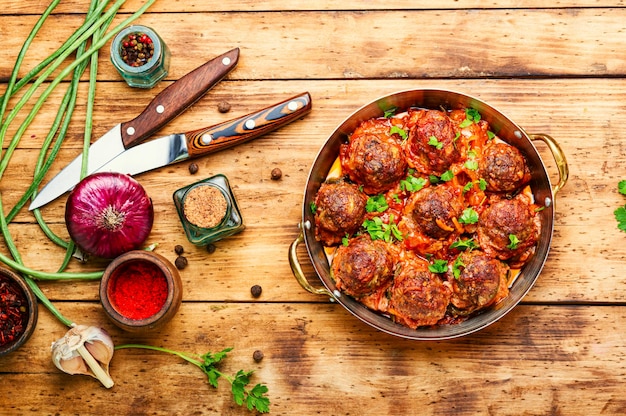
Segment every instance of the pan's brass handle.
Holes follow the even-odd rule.
[[[569,170],[565,155],[560,146],[552,137],[546,134],[530,134],[529,137],[533,140],[541,140],[546,144],[551,152],[556,163],[559,175],[559,181],[553,189],[553,194],[556,194],[567,182],[569,174]]]
[[[292,271],[298,282],[304,289],[313,294],[320,295],[327,295],[333,297],[331,293],[324,287],[318,288],[312,286],[304,275],[304,273],[300,264],[297,257],[297,248],[304,240],[304,234],[302,228],[298,236],[290,246],[289,253],[289,260]]]

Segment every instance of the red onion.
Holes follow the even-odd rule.
[[[69,195],[66,207],[65,218],[67,228],[71,238],[81,250],[95,256],[105,258],[113,258],[128,251],[140,248],[150,233],[153,224],[154,214],[151,200],[140,183],[128,175],[111,172],[104,172],[91,175],[83,179]]]

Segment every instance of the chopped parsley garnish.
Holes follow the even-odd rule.
[[[462,215],[458,218],[459,223],[466,224],[473,224],[477,223],[479,219],[479,215],[478,214],[473,208],[470,207],[463,210]]]
[[[438,141],[437,137],[433,135],[429,137],[428,145],[430,145],[434,147],[439,150],[441,150],[443,147],[443,143]]]
[[[316,202],[311,202],[310,205],[310,209],[312,214],[316,214],[317,208],[316,204],[314,203]]]
[[[462,260],[460,256],[458,256],[455,261],[452,268],[454,278],[458,280],[460,277],[461,272],[465,265]]]
[[[481,117],[480,113],[475,109],[471,108],[466,108],[465,111],[466,115],[466,119],[458,125],[462,128],[463,128],[467,127],[474,123],[478,123],[480,121]]]
[[[461,250],[468,250],[470,251],[479,247],[477,243],[475,242],[473,238],[469,239],[465,239],[467,240],[460,239],[454,242],[450,245],[450,248],[455,248]]]
[[[397,107],[392,107],[384,111],[384,115],[382,115],[386,118],[389,118],[396,114],[396,110],[397,112]]]
[[[487,135],[489,140],[491,140],[497,136],[492,132],[490,131],[487,131]]]
[[[408,136],[407,132],[403,129],[399,127],[394,125],[395,126],[391,126],[389,133],[389,134],[394,135],[392,134],[397,134],[401,137],[403,141],[406,140],[407,140]]]
[[[425,179],[421,177],[414,177],[410,171],[406,178],[400,181],[400,189],[403,191],[412,192],[416,192],[422,189],[427,183]]]
[[[465,167],[470,170],[474,171],[478,169],[478,163],[476,160],[472,159],[465,161]]]
[[[453,179],[454,177],[454,173],[450,170],[449,170],[445,172],[440,176],[441,181],[447,182]]]
[[[618,190],[620,194],[625,195],[626,195],[626,180],[623,180],[618,183]]]
[[[518,245],[519,245],[520,241],[517,236],[513,234],[509,234],[509,239],[510,243],[507,246],[508,249],[513,250],[517,249]]]
[[[447,272],[448,265],[448,261],[441,259],[435,259],[434,263],[429,265],[428,268],[430,272],[435,273],[441,274]]]
[[[393,199],[396,203],[400,204],[402,203],[402,199],[397,195],[399,194],[393,194],[391,195]]]
[[[462,193],[463,191],[463,194],[467,193],[469,191],[473,188],[474,184],[473,182],[468,182],[463,188]]]
[[[403,236],[397,226],[393,221],[393,215],[389,217],[390,224],[384,223],[380,217],[376,217],[364,220],[363,226],[369,234],[372,240],[382,240],[386,242],[391,242],[393,237],[394,238],[399,241],[403,241]]]
[[[481,178],[478,183],[479,187],[480,190],[485,191],[487,187],[487,181],[482,178]]]
[[[347,247],[349,245],[349,241],[350,237],[347,233],[342,239],[342,245]]]
[[[366,211],[370,213],[373,212],[382,212],[388,209],[389,207],[384,195],[380,194],[375,196],[369,197],[366,203]]]

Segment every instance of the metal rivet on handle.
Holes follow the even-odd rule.
[[[205,145],[207,145],[211,143],[213,139],[212,135],[208,134],[203,134],[201,137],[201,142]]]
[[[544,203],[546,207],[550,207],[552,204],[552,202],[551,198],[547,197],[546,197],[544,201]]]
[[[295,111],[298,107],[298,103],[296,101],[292,101],[288,103],[287,108],[291,111]]]
[[[226,66],[230,64],[231,63],[231,59],[228,57],[224,57],[222,61],[222,64]]]
[[[156,112],[160,114],[162,114],[163,113],[165,109],[163,105],[158,105],[156,109]]]
[[[132,136],[133,135],[135,134],[135,128],[131,126],[127,128],[127,134]]]
[[[521,139],[523,137],[522,133],[518,130],[517,129],[514,133],[515,136],[519,139]]]
[[[250,119],[245,122],[245,127],[250,130],[255,128],[255,121],[251,119]]]

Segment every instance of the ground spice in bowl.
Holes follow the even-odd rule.
[[[122,315],[128,318],[138,320],[149,318],[161,310],[166,301],[168,294],[168,283],[163,273],[155,264],[145,261],[126,262],[113,273],[109,286],[109,298],[113,307]]]
[[[123,254],[114,259],[106,268],[101,279],[99,292],[102,305],[107,316],[115,325],[129,332],[142,332],[159,328],[172,319],[177,312],[182,300],[182,282],[177,269],[168,259],[152,251],[140,250],[134,250]]]
[[[206,228],[212,228],[218,226],[223,220],[227,212],[227,202],[222,192],[216,187],[209,185],[203,185],[192,188],[187,194],[184,201],[183,209],[186,219],[191,223],[199,227]]]

